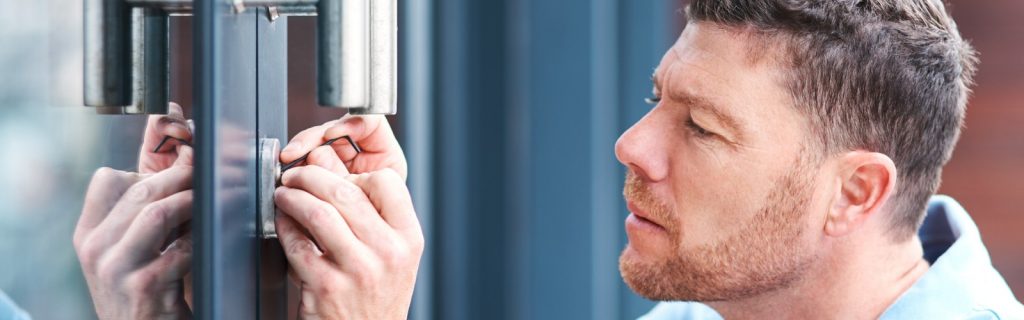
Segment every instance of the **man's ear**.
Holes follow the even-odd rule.
[[[863,225],[867,219],[881,211],[895,190],[897,178],[897,172],[893,161],[886,155],[879,153],[863,151],[852,151],[840,156],[837,169],[839,187],[836,191],[832,204],[825,222],[824,230],[826,234],[836,237],[843,236],[850,233]]]

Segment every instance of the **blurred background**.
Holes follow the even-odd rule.
[[[632,294],[619,277],[616,260],[625,240],[622,223],[627,213],[621,199],[623,170],[613,157],[613,144],[618,135],[649,110],[642,100],[650,91],[649,75],[684,24],[680,1],[578,0],[400,0],[402,71],[399,115],[391,119],[410,158],[410,182],[428,241],[411,317],[421,319],[604,319],[635,318],[654,305]],[[75,0],[0,1],[0,71],[0,192],[0,289],[38,319],[77,319],[94,317],[91,304],[70,239],[92,171],[101,166],[133,171],[145,121],[143,116],[101,116],[82,106],[82,2]],[[1024,215],[1016,202],[1024,193],[1024,30],[1024,1],[956,0],[950,6],[965,38],[971,40],[982,56],[976,89],[968,109],[967,126],[952,161],[946,168],[941,192],[959,199],[976,220],[995,265],[1021,300],[1024,296]],[[315,106],[314,18],[291,16],[289,32],[289,134],[344,115],[343,111]],[[172,18],[172,99],[191,110],[191,18]]]

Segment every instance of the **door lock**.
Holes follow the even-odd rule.
[[[259,227],[262,238],[267,239],[277,238],[275,220],[277,211],[274,201],[275,188],[280,184],[281,174],[285,171],[301,164],[309,157],[308,153],[282,166],[279,160],[280,154],[280,143],[278,139],[270,138],[260,138],[259,143],[259,152],[258,156],[260,173],[258,179],[259,190],[258,211]],[[346,135],[341,137],[328,140],[319,146],[326,146],[331,145],[340,140],[346,140],[356,152],[357,156],[363,151],[351,137]]]
[[[280,178],[281,168],[279,160],[280,149],[279,140],[272,138],[261,138],[258,158],[260,173],[258,179],[259,190],[258,211],[259,214],[258,221],[261,237],[265,239],[277,238],[275,221],[276,213],[276,207],[274,203],[274,193]]]

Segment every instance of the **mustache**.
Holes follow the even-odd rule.
[[[674,221],[671,217],[671,211],[668,206],[658,199],[651,190],[649,185],[642,180],[636,173],[631,170],[627,170],[624,186],[623,194],[625,199],[642,210],[647,214],[649,219],[657,223],[668,230],[674,230]]]

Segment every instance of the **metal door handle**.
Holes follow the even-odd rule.
[[[323,106],[346,108],[353,114],[396,114],[397,108],[397,0],[221,0],[241,11],[249,7],[267,7],[272,20],[278,15],[317,15],[318,103]],[[191,15],[192,0],[84,0],[85,15],[84,104],[96,108],[101,113],[134,114],[163,114],[167,112],[168,73],[168,15]]]

